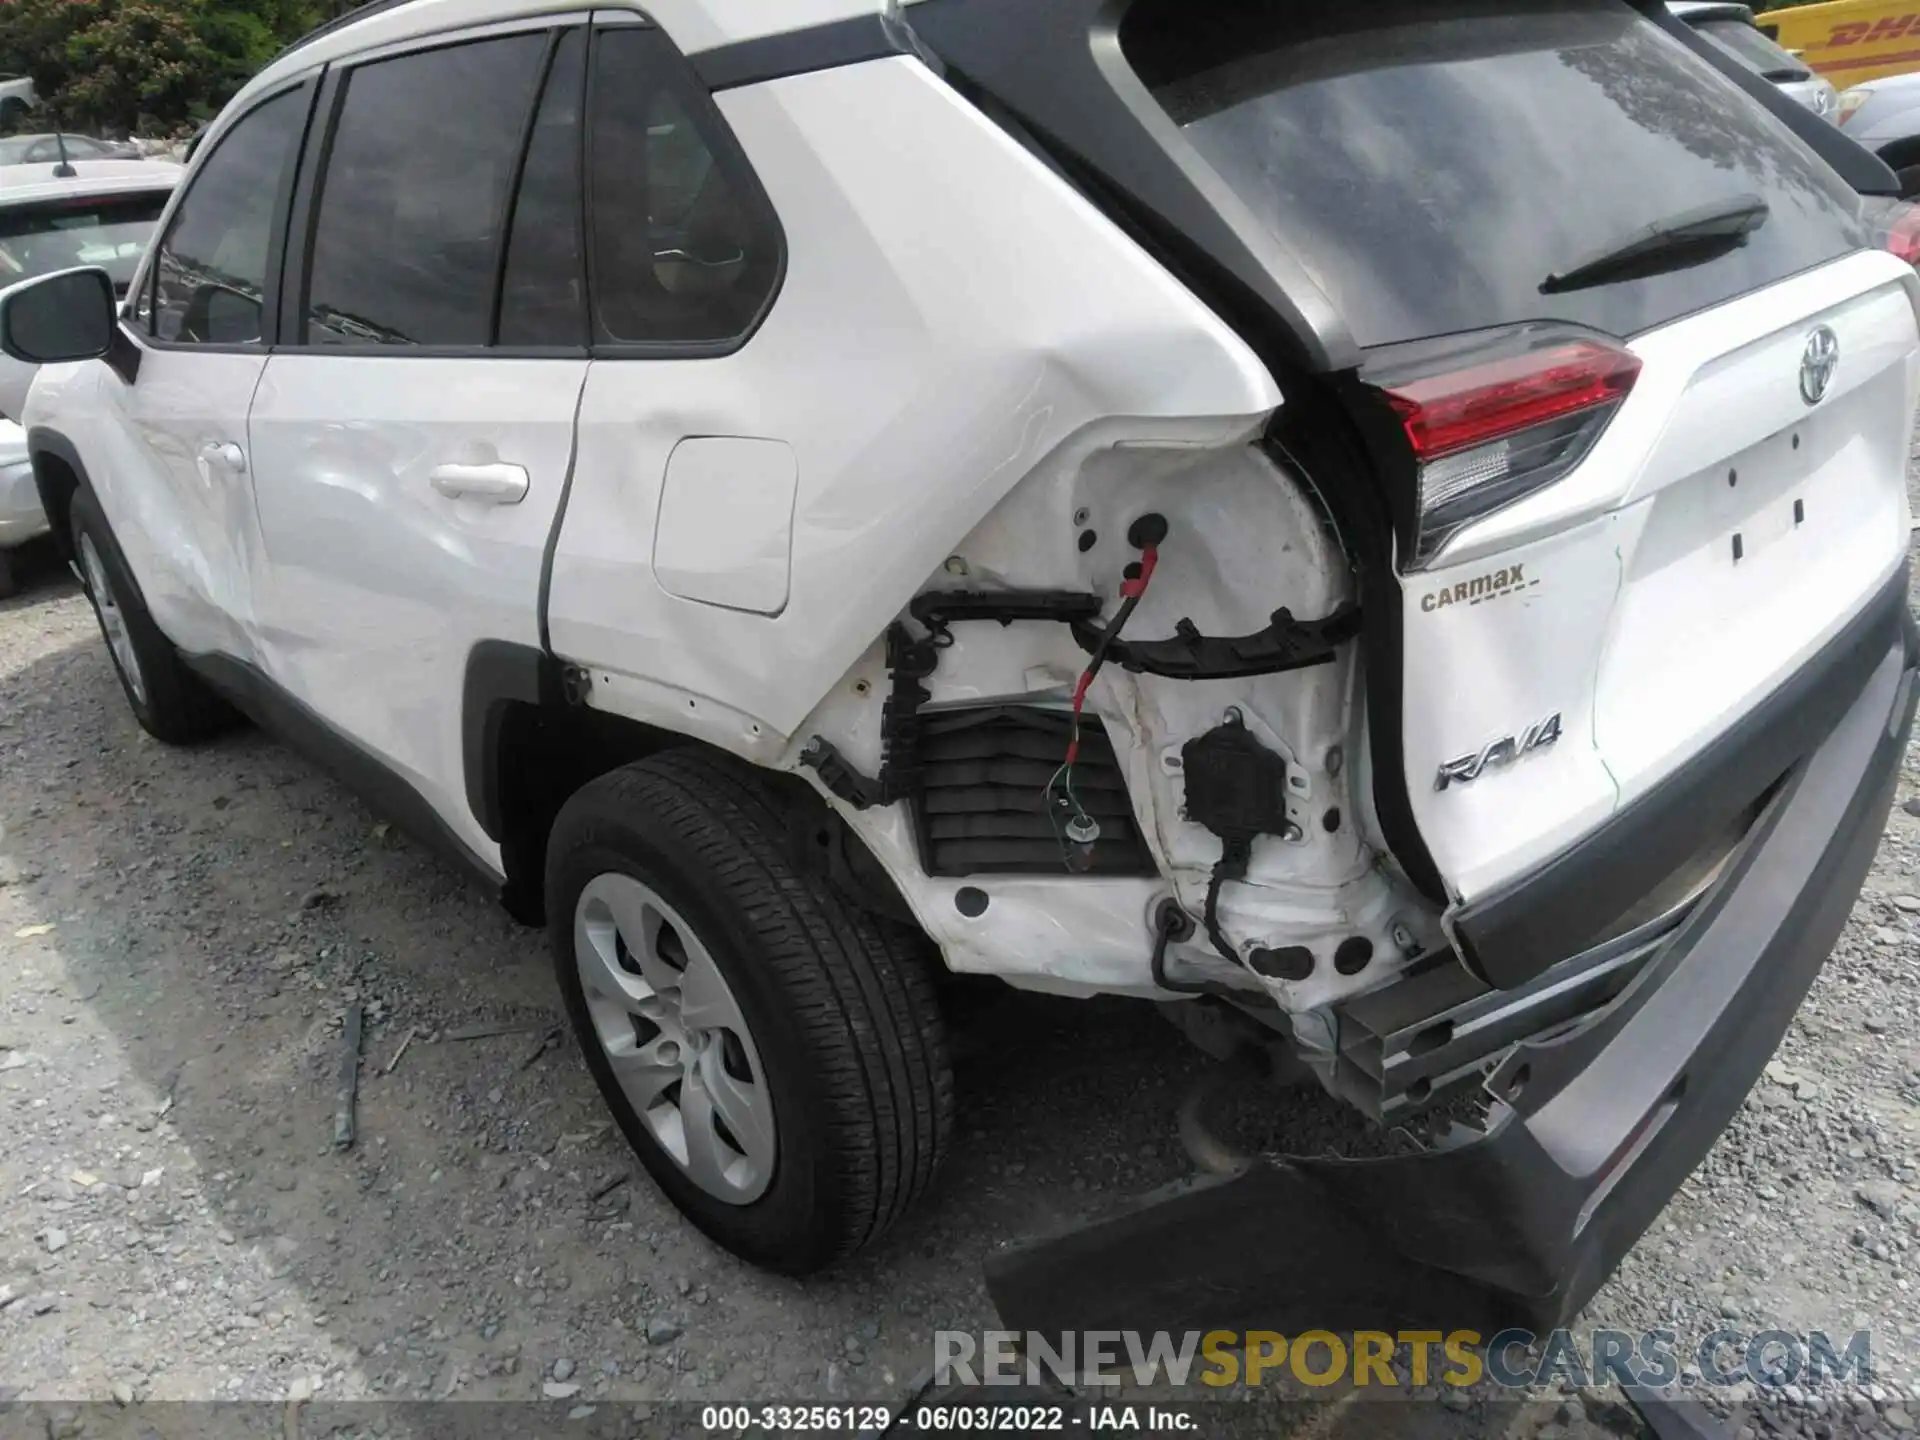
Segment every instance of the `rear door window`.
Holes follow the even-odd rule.
[[[595,35],[588,111],[591,251],[595,343],[723,349],[738,343],[753,330],[780,283],[783,237],[770,203],[729,130],[683,59],[655,29],[624,25]]]
[[[580,176],[581,116],[585,86],[586,30],[568,31],[557,47],[529,141],[513,212],[502,282],[498,338],[500,345],[584,347],[587,339],[584,259],[581,238],[582,193]]]
[[[1277,0],[1255,7],[1224,0],[1138,0],[1121,29],[1125,56],[1193,146],[1264,226],[1290,248],[1339,306],[1364,347],[1527,321],[1558,319],[1626,337],[1837,258],[1862,245],[1856,198],[1833,172],[1728,78],[1618,0],[1426,0],[1371,0],[1367,5],[1327,6],[1317,0]],[[1710,204],[1760,196],[1771,214],[1745,241],[1682,267],[1557,294],[1542,291],[1543,282],[1650,225]]]
[[[317,345],[482,346],[491,340],[496,268],[528,116],[549,45],[545,33],[530,33],[466,43],[364,64],[351,71],[322,178],[313,235],[306,312],[306,343]]]

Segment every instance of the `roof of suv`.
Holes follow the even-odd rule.
[[[170,190],[178,184],[184,171],[179,165],[163,161],[106,159],[71,161],[72,177],[56,176],[54,164],[40,163],[0,167],[0,207],[36,202],[66,196],[102,195]]]
[[[364,50],[432,34],[544,13],[579,14],[579,0],[373,0],[316,30],[283,51],[247,89],[265,88],[320,64]],[[883,0],[783,0],[776,6],[761,0],[647,0],[645,16],[660,26],[683,52],[690,53],[835,22],[880,14],[888,7]],[[600,8],[641,10],[636,0],[612,0]]]

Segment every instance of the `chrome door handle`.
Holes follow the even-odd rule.
[[[435,490],[449,498],[464,499],[499,505],[514,504],[524,499],[529,490],[529,475],[523,466],[507,463],[473,464],[444,463],[431,470],[430,480]]]
[[[245,453],[238,444],[231,442],[209,441],[201,446],[201,455],[206,461],[220,466],[236,474],[246,474],[247,465]]]

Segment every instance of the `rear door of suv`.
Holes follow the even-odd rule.
[[[570,472],[576,409],[588,367],[578,171],[585,59],[584,15],[538,18],[419,41],[358,57],[329,70],[291,230],[280,345],[265,367],[249,422],[265,558],[258,599],[262,652],[271,679],[409,784],[484,858],[494,849],[465,803],[460,699],[471,649],[485,639],[540,646],[542,560]]]

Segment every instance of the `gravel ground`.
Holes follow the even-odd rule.
[[[0,604],[0,1401],[439,1399],[641,1403],[685,1399],[897,1399],[930,1361],[932,1331],[992,1324],[979,1266],[991,1246],[1189,1173],[1173,1131],[1175,1103],[1205,1063],[1147,1006],[987,994],[957,1025],[962,1127],[937,1194],[886,1243],[836,1273],[801,1284],[750,1271],[704,1242],[634,1172],[565,1036],[541,936],[515,928],[484,894],[400,837],[306,761],[251,731],[184,753],[150,741],[128,715],[83,597],[51,564],[21,598]],[[1585,1317],[1594,1324],[1873,1332],[1878,1396],[1790,1396],[1749,1419],[1765,1433],[1898,1435],[1914,1429],[1920,1251],[1920,756],[1912,757],[1866,895],[1776,1061],[1727,1134]],[[1475,1433],[1597,1434],[1631,1428],[1605,1392],[1569,1393],[1516,1420],[1454,1394],[1420,1418]],[[357,1000],[366,1011],[356,1147],[333,1148],[333,1095],[343,1009]],[[1308,1103],[1300,1119],[1311,1144],[1324,1138],[1325,1114]],[[1279,1421],[1280,1430],[1325,1430],[1325,1413]]]

